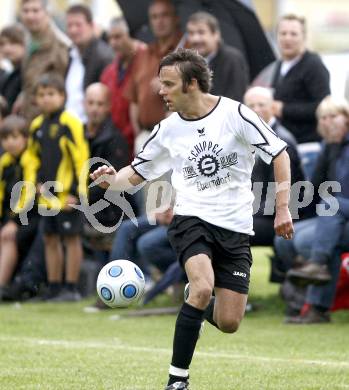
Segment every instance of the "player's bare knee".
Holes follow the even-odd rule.
[[[188,301],[188,303],[195,304],[193,305],[203,309],[206,308],[210,301],[212,294],[212,286],[208,283],[203,282],[199,284],[198,283],[195,287],[197,288],[190,288],[190,293]]]
[[[1,230],[0,237],[0,241],[4,243],[8,242],[9,241],[15,241],[16,236],[16,232],[11,229],[7,229],[6,226]]]
[[[240,321],[235,319],[233,320],[224,320],[218,321],[218,326],[220,330],[224,333],[234,333],[238,330],[240,323]]]

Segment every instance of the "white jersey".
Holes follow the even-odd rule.
[[[279,154],[288,147],[259,116],[242,104],[229,98],[221,97],[215,107],[206,115],[200,118],[191,120],[182,118],[178,113],[174,113],[162,121],[154,129],[149,139],[145,144],[142,151],[137,155],[131,165],[135,171],[146,180],[152,180],[172,169],[172,185],[176,191],[175,214],[198,217],[217,226],[233,231],[242,233],[253,234],[253,202],[254,198],[251,187],[251,175],[255,159],[256,151],[266,163],[270,163]]]

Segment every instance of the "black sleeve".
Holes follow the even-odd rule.
[[[309,97],[309,102],[284,102],[283,110],[282,114],[285,119],[289,118],[301,120],[315,116],[316,108],[323,98],[330,94],[329,77],[329,72],[319,57],[314,55],[312,59],[308,64],[307,69],[304,75],[304,85]]]
[[[124,167],[128,165],[129,159],[129,147],[127,142],[122,135],[116,133],[111,142],[108,143],[104,150],[103,156],[98,156],[103,158],[109,162],[117,171]],[[94,203],[103,198],[105,190],[97,186],[93,186],[95,187],[90,188],[88,194],[89,202]],[[97,164],[93,167],[96,169],[100,166]]]
[[[116,170],[119,170],[124,167],[128,165],[129,159],[129,146],[127,142],[124,137],[120,134],[116,134],[112,142],[110,142],[106,151],[106,157],[105,157]]]
[[[319,154],[315,168],[312,176],[311,181],[315,188],[314,187],[316,194],[318,191],[318,189],[321,183],[327,180],[328,164],[329,166],[328,156],[330,151],[329,149],[329,145],[326,145],[322,152]]]
[[[223,96],[231,98],[241,102],[248,85],[249,81],[249,75],[248,66],[242,54],[237,50],[233,59],[232,57],[229,69],[229,73],[225,85],[225,90]]]

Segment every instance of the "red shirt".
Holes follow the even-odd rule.
[[[131,101],[138,104],[138,121],[142,129],[151,129],[166,116],[166,108],[163,100],[159,95],[158,90],[154,90],[151,84],[152,80],[157,78],[159,65],[162,58],[166,55],[175,50],[181,39],[181,33],[175,33],[166,48],[160,49],[159,44],[155,42],[150,43],[147,48],[135,60],[131,78],[126,93],[130,100]]]
[[[130,80],[130,76],[132,71],[133,65],[137,57],[146,49],[146,45],[142,42],[138,42],[135,54],[132,60],[126,69],[122,69],[120,65],[120,58],[118,55],[114,62],[106,67],[102,73],[100,79],[100,81],[108,87],[111,93],[111,113],[112,119],[115,125],[126,138],[130,146],[130,150],[133,151],[135,135],[129,116],[129,101],[124,92]]]

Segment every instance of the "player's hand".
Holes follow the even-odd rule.
[[[286,239],[288,240],[292,239],[294,231],[294,229],[291,215],[289,211],[288,207],[285,207],[277,209],[274,223],[274,227],[276,235],[281,236]]]
[[[66,211],[70,211],[74,209],[72,206],[77,204],[78,202],[78,198],[72,195],[68,195],[67,199],[66,204],[63,209]]]
[[[114,179],[117,173],[117,171],[111,166],[103,165],[90,174],[90,178],[98,184],[101,188],[106,189],[110,186],[111,183]]]

